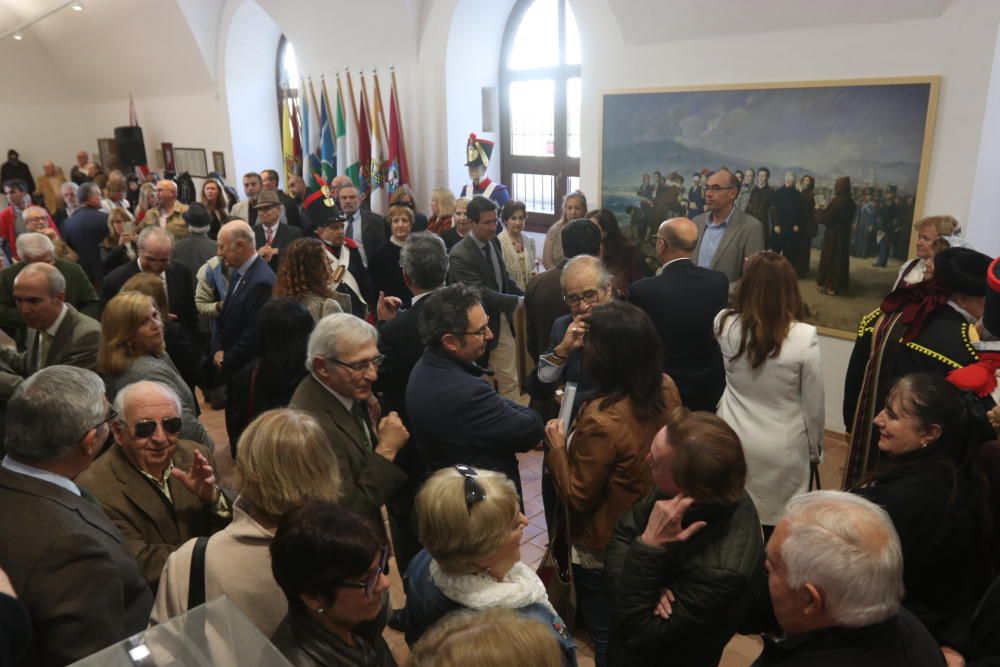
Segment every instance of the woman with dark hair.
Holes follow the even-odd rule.
[[[587,212],[586,217],[594,221],[602,229],[602,258],[609,271],[614,276],[613,285],[618,295],[623,298],[627,297],[629,286],[639,279],[653,275],[638,248],[624,237],[620,230],[616,217],[609,209],[602,209]]]
[[[772,251],[765,251],[750,257],[731,306],[716,316],[714,325],[725,363],[727,384],[716,411],[737,433],[743,445],[748,469],[746,488],[752,497],[766,532],[774,529],[789,498],[808,490],[811,464],[817,465],[821,459],[825,419],[823,386],[817,328],[802,321],[804,312],[796,273],[787,259]]]
[[[330,502],[314,501],[290,511],[282,518],[270,547],[272,573],[288,602],[288,614],[271,638],[272,642],[295,667],[397,667],[391,652],[382,636],[366,637],[356,631],[359,625],[375,620],[382,610],[383,598],[390,585],[387,575],[389,548],[363,518]]]
[[[511,278],[523,292],[528,281],[535,273],[536,256],[534,239],[523,234],[527,218],[525,203],[510,198],[504,205],[501,212],[501,217],[505,230],[498,235],[502,250],[504,263]]]
[[[201,190],[200,201],[211,214],[212,219],[208,236],[215,241],[222,224],[230,217],[228,201],[223,185],[213,177],[205,180]]]
[[[316,322],[301,303],[289,298],[272,298],[262,308],[258,316],[256,334],[256,355],[254,361],[232,377],[229,385],[225,417],[233,459],[237,458],[236,445],[245,427],[257,416],[266,411],[287,406],[296,387],[307,373],[304,363],[308,339]]]
[[[291,243],[284,251],[284,257],[279,266],[273,291],[274,296],[287,298],[298,302],[305,307],[312,316],[314,321],[318,321],[327,315],[343,311],[342,303],[330,286],[332,279],[330,265],[321,241],[314,238],[301,238]],[[346,305],[350,305],[348,299]]]
[[[595,664],[604,665],[610,624],[609,602],[604,593],[604,552],[619,516],[652,490],[652,480],[645,460],[654,436],[666,423],[668,411],[681,405],[678,389],[670,377],[662,373],[660,337],[646,313],[632,304],[618,301],[594,307],[584,325],[586,329],[583,352],[584,367],[593,388],[592,397],[583,407],[568,438],[562,419],[551,419],[545,428],[550,450],[545,460],[557,493],[569,511],[569,536],[573,551],[574,582],[581,611],[595,645]]]
[[[943,376],[927,373],[906,374],[889,390],[884,407],[874,420],[879,433],[878,448],[885,456],[884,461],[853,490],[884,508],[892,519],[900,539],[905,564],[903,605],[921,620],[942,646],[961,646],[961,636],[968,627],[976,604],[988,586],[988,523],[984,515],[986,506],[975,458],[979,443],[988,438],[989,426],[973,418],[965,398]]]

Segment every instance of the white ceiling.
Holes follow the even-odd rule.
[[[753,34],[851,24],[869,24],[938,17],[951,4],[951,0],[713,0],[610,0],[608,4],[617,19],[625,44],[646,44],[740,34]]]

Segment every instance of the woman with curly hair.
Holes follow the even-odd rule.
[[[221,182],[213,178],[209,178],[202,185],[200,201],[208,210],[212,217],[208,238],[215,240],[222,224],[230,218],[228,201],[224,187]]]
[[[350,312],[349,307],[345,310],[338,297],[338,293],[329,287],[332,281],[330,266],[321,242],[313,238],[304,238],[295,241],[285,249],[285,256],[278,268],[273,295],[292,299],[302,304],[317,322],[327,315],[339,312]]]

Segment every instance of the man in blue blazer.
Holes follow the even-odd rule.
[[[539,413],[500,396],[481,377],[485,371],[474,362],[482,357],[493,335],[477,289],[461,284],[456,284],[436,290],[422,300],[419,323],[421,337],[427,348],[410,375],[406,392],[406,406],[412,433],[429,472],[460,463],[502,472],[512,480],[520,493],[520,477],[515,453],[529,451],[543,439],[544,423]]]
[[[714,412],[725,387],[725,373],[721,351],[714,335],[713,322],[716,315],[727,306],[729,280],[723,272],[697,266],[691,259],[698,240],[698,226],[688,218],[673,218],[661,224],[655,238],[657,255],[662,267],[659,275],[637,281],[629,288],[629,300],[649,315],[662,340],[664,370],[676,383],[684,405],[690,409]]]
[[[232,270],[228,291],[223,301],[212,344],[213,364],[221,373],[222,377],[227,379],[243,368],[254,358],[256,343],[256,328],[258,311],[270,297],[275,280],[275,275],[266,262],[257,256],[254,232],[247,223],[241,220],[235,220],[223,225],[217,238],[218,254]]]

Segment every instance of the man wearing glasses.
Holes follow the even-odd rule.
[[[115,397],[113,410],[116,414],[110,424],[116,445],[76,479],[78,484],[92,493],[124,536],[126,546],[136,559],[150,588],[155,591],[167,556],[189,539],[209,535],[229,524],[232,509],[217,484],[214,459],[211,451],[203,445],[178,438],[182,424],[180,400],[172,389],[158,382],[142,381],[126,386]]]
[[[109,420],[115,418],[106,403],[104,382],[92,371],[66,366],[54,366],[42,370],[22,383],[10,401],[5,443],[8,453],[0,465],[0,561],[31,616],[32,642],[18,664],[67,665],[145,629],[154,598],[122,536],[92,496],[72,481],[95,459],[109,433]]]
[[[307,365],[311,372],[298,386],[288,407],[305,411],[316,419],[325,432],[340,464],[342,506],[370,520],[380,535],[385,535],[380,510],[405,484],[408,476],[393,463],[398,453],[410,436],[396,411],[379,420],[378,404],[373,398],[372,388],[384,359],[378,348],[378,333],[372,325],[348,313],[336,313],[321,319],[310,336],[307,349]]]
[[[740,183],[733,173],[726,168],[722,168],[709,177],[705,189],[705,206],[706,212],[694,218],[694,223],[698,226],[699,238],[692,255],[698,266],[718,270],[727,275],[731,288],[743,276],[743,266],[746,258],[764,249],[765,237],[763,224],[754,217],[737,209],[734,205],[740,189]]]
[[[438,289],[425,298],[420,315],[420,334],[427,349],[411,373],[406,390],[406,406],[415,440],[429,472],[460,463],[506,473],[521,494],[519,469],[515,453],[529,451],[541,441],[544,434],[544,423],[537,412],[498,395],[482,377],[485,371],[475,363],[483,355],[493,335],[478,290],[462,283]]]

